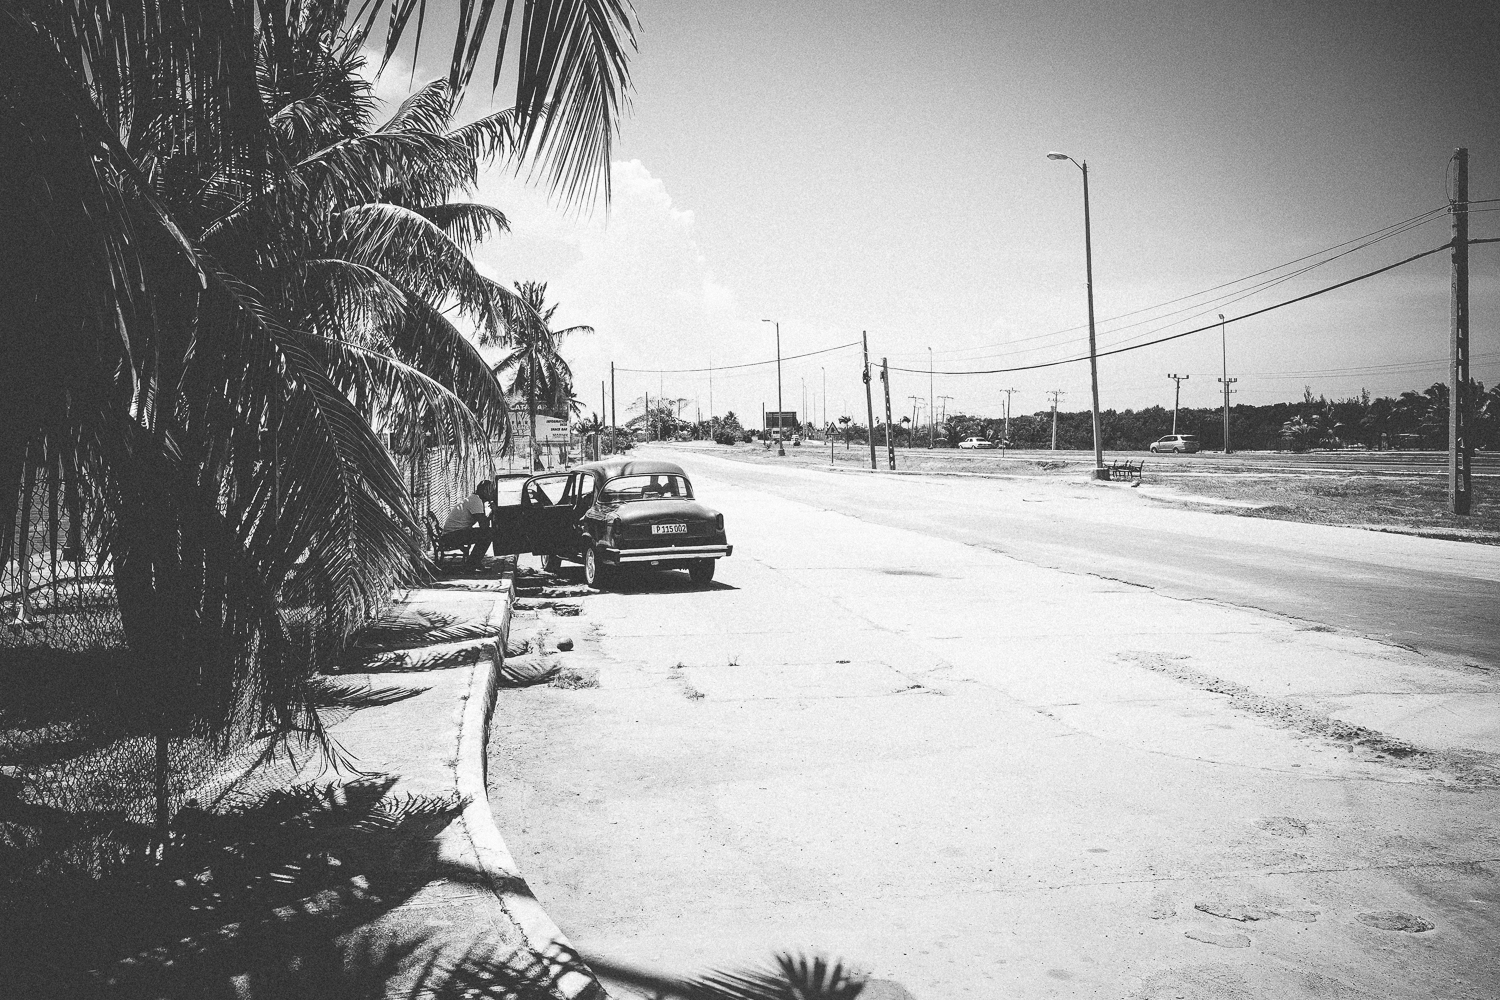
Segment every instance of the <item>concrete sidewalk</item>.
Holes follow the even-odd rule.
[[[496,828],[487,801],[485,763],[490,718],[499,683],[514,594],[513,572],[507,567],[499,580],[454,580],[411,591],[383,621],[395,623],[396,649],[366,650],[364,662],[337,676],[341,688],[363,692],[362,708],[334,708],[326,716],[329,734],[362,774],[394,779],[384,801],[402,803],[459,800],[457,815],[437,832],[430,850],[404,850],[388,860],[416,890],[344,938],[349,955],[376,941],[385,953],[404,956],[387,979],[386,997],[411,996],[414,990],[476,977],[491,985],[522,983],[567,1000],[602,996],[598,983],[571,959],[571,946],[533,897]],[[297,775],[297,783],[359,780],[314,760]]]

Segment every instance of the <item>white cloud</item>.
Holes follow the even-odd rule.
[[[555,326],[590,325],[597,331],[565,341],[564,355],[574,368],[578,393],[588,411],[599,409],[599,382],[608,380],[611,360],[622,368],[694,368],[764,359],[774,351],[774,342],[757,319],[740,316],[734,289],[717,277],[695,237],[693,212],[674,203],[663,182],[638,160],[613,163],[613,198],[609,211],[581,217],[550,202],[545,192],[511,175],[495,172],[485,175],[474,198],[499,206],[509,217],[513,231],[482,246],[476,254],[485,271],[507,281],[540,280],[548,282],[548,299],[559,304]],[[706,416],[709,407],[708,374],[663,376],[621,372],[617,377],[621,422],[626,404],[646,391],[696,399]],[[754,376],[714,377],[714,409],[758,412],[767,379],[774,388],[774,368],[755,370]]]

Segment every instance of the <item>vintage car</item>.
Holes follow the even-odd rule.
[[[964,449],[995,449],[996,445],[992,442],[982,437],[970,437],[960,441],[957,448]]]
[[[616,458],[529,477],[520,491],[518,503],[496,505],[492,525],[495,555],[530,553],[542,555],[551,569],[564,559],[584,565],[586,583],[598,587],[615,567],[633,565],[686,569],[694,582],[704,586],[713,580],[716,559],[732,555],[726,536],[723,515],[696,502],[691,483],[681,467],[668,461]]]

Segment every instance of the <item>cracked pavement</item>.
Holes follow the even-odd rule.
[[[582,951],[675,973],[760,962],[778,950],[814,949],[840,955],[920,998],[1021,996],[1160,997],[1495,997],[1500,976],[1500,677],[1480,658],[1410,650],[1329,624],[1141,586],[1113,555],[1098,572],[1069,572],[831,505],[816,473],[800,470],[769,490],[765,477],[683,455],[701,498],[724,513],[737,551],[702,592],[679,573],[640,573],[614,592],[578,598],[582,614],[564,619],[545,607],[517,614],[514,634],[576,641],[558,660],[590,683],[503,692],[495,712],[490,793],[498,823],[540,901]],[[1050,500],[1031,485],[993,485],[995,537],[1011,537],[1036,521],[1011,516],[1019,503],[1048,510],[1057,534],[1080,505]],[[941,504],[948,481],[858,479],[887,512],[924,495]],[[1128,525],[1150,501],[1104,490],[1077,531],[1107,520]],[[1150,507],[1158,538],[1194,513]],[[1224,519],[1239,533],[1273,523]]]

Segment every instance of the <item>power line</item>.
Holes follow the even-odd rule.
[[[1411,256],[1397,262],[1322,288],[1309,293],[1231,318],[1221,322],[1237,322],[1315,297],[1380,274],[1431,255],[1450,249],[1447,244]],[[945,371],[940,374],[956,376],[995,374],[1033,370],[1086,361],[1089,357],[1083,356],[1029,365],[983,370]],[[1144,348],[1221,327],[1221,323],[1217,322],[1138,344],[1097,352],[1098,357],[1110,356]],[[920,374],[920,370],[903,368],[892,365],[891,370]]]
[[[1115,315],[1100,321],[1101,326],[1122,319],[1199,297],[1261,277],[1356,244],[1360,244],[1333,257],[1295,272],[1293,276],[1354,251],[1377,243],[1434,220],[1450,210],[1447,206],[1441,206],[1371,232],[1319,250],[1287,262],[1230,281],[1159,303]],[[1005,342],[960,349],[948,353],[983,350],[993,347],[1007,347],[1019,343],[1067,334],[1086,329],[1086,324]],[[908,352],[905,356],[913,356],[921,352]],[[1285,277],[1274,279],[1272,283],[1278,282]],[[1149,318],[1140,322],[1152,322]],[[1205,309],[1209,303],[1202,303]]]
[[[768,360],[731,365],[724,365],[708,367],[675,369],[618,367],[616,371],[639,373],[673,374],[715,372],[777,364],[777,358]],[[783,363],[789,361],[828,353],[857,346],[861,343],[856,341],[816,351],[807,352],[799,355],[785,356],[779,360]]]

